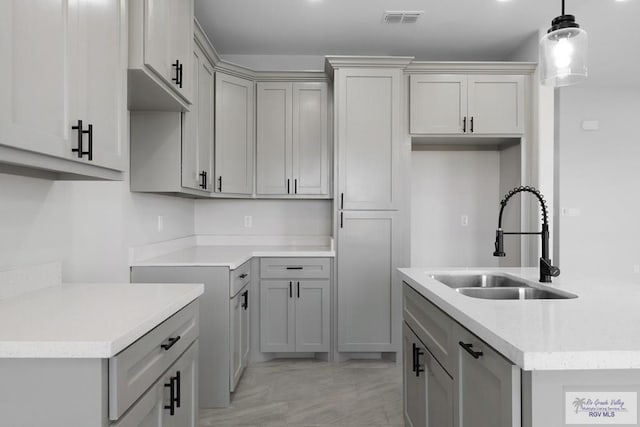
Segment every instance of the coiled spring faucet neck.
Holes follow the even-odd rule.
[[[548,214],[547,206],[544,198],[540,191],[533,187],[527,186],[521,186],[513,189],[507,193],[500,203],[501,207],[499,212],[498,227],[496,233],[495,250],[493,255],[499,257],[505,257],[503,235],[541,235],[542,245],[542,255],[540,259],[540,282],[551,282],[551,277],[557,277],[560,273],[559,268],[551,265],[551,261],[549,257],[549,237]],[[504,210],[509,200],[517,193],[526,192],[535,195],[541,205],[542,219],[542,231],[538,232],[504,232],[502,229],[502,219]]]

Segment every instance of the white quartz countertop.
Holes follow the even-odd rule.
[[[553,278],[553,284],[542,284],[537,282],[538,268],[494,268],[469,270],[449,269],[406,268],[399,270],[402,280],[514,363],[525,370],[616,369],[640,369],[640,285],[604,279],[583,279],[564,277]],[[436,273],[460,272],[462,271],[502,272],[530,280],[533,287],[547,286],[579,295],[574,299],[542,300],[489,300],[472,298],[461,294],[429,276]]]
[[[74,284],[55,286],[0,300],[0,358],[111,358],[185,306],[200,296],[205,288],[200,284]]]
[[[232,270],[237,268],[253,257],[335,257],[335,252],[328,246],[289,246],[285,245],[255,246],[194,246],[179,250],[159,256],[139,261],[132,262],[131,266],[226,266]]]

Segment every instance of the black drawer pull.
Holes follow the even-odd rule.
[[[168,343],[164,344],[161,344],[161,348],[167,351],[177,343],[181,338],[182,337],[178,335],[177,337],[173,338],[168,338]]]
[[[474,351],[472,347],[473,347],[473,344],[468,344],[461,341],[459,341],[459,345],[469,353],[474,359],[479,359],[482,355],[483,357],[483,352],[481,351]]]
[[[286,267],[287,270],[303,270],[303,267],[299,266],[295,267]]]
[[[247,277],[249,275],[246,273],[242,273],[244,274],[240,274],[239,277],[241,279],[243,279]]]
[[[242,295],[242,296],[244,299],[244,301],[241,307],[246,310],[248,309],[249,303],[249,292],[247,289]]]

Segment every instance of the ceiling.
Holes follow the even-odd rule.
[[[219,54],[240,55],[382,55],[414,56],[420,60],[504,60],[540,29],[548,27],[552,18],[560,14],[560,0],[283,0],[195,0],[197,17]],[[590,85],[632,85],[640,87],[640,26],[636,22],[640,14],[640,0],[567,0],[567,13],[572,13],[589,35]],[[425,12],[416,24],[382,24],[384,10],[420,10]]]

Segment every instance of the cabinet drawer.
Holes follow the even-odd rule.
[[[330,259],[324,258],[314,258],[294,257],[292,258],[262,258],[260,261],[260,277],[263,279],[267,278],[284,279],[330,278]]]
[[[453,371],[455,348],[452,335],[454,321],[438,308],[405,283],[403,286],[403,308],[404,318],[407,323],[443,367],[444,367],[450,375]]]
[[[231,276],[230,297],[235,296],[246,284],[250,282],[251,278],[251,261],[249,260],[236,269],[231,271]]]
[[[117,419],[168,369],[199,335],[198,310],[198,302],[194,301],[190,304],[159,325],[119,354],[109,360],[109,417],[112,421]]]

